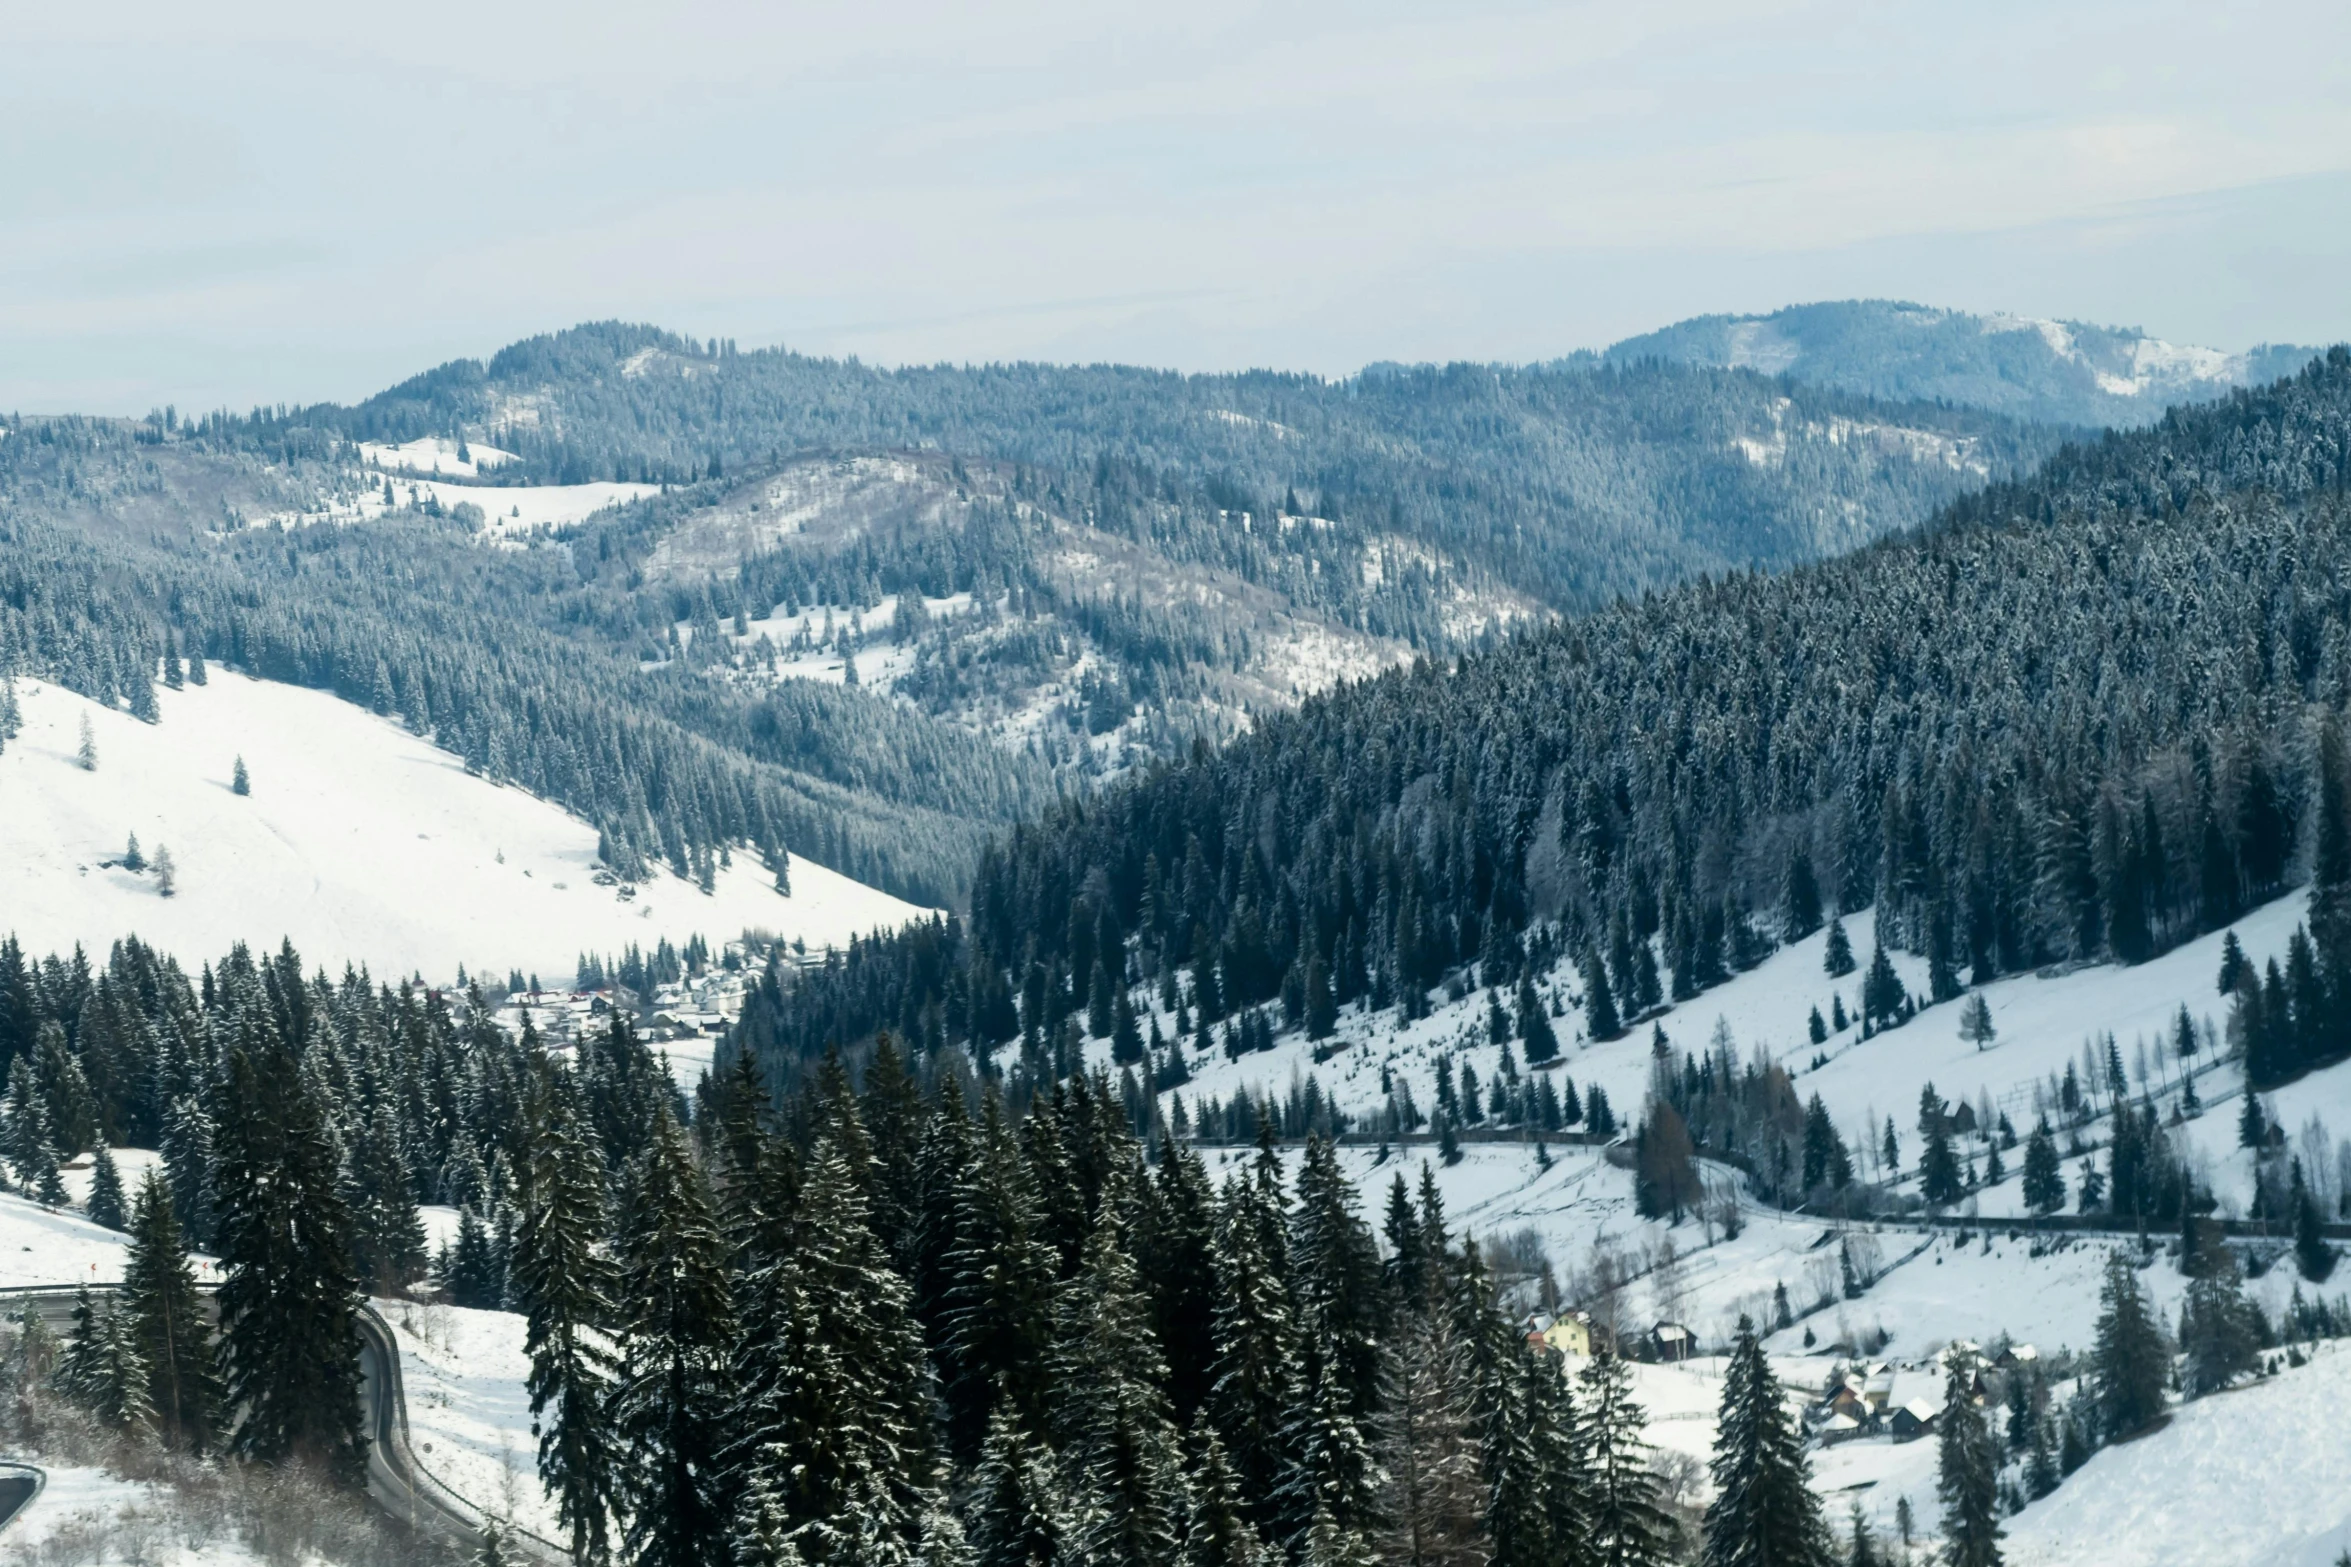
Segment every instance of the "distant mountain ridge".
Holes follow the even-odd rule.
[[[2266,384],[2297,369],[2318,350],[2268,343],[2237,353],[2173,343],[2135,329],[2003,314],[1977,314],[1895,301],[1861,300],[1789,306],[1765,315],[1706,315],[1623,340],[1608,349],[1603,358],[1620,365],[1647,361],[1750,370],[1875,397],[1962,404],[2037,422],[2127,428],[2151,423],[2174,404],[2208,401],[2241,387]]]

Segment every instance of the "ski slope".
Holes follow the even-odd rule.
[[[0,863],[9,867],[0,925],[36,953],[82,945],[96,954],[133,932],[190,965],[216,960],[237,940],[272,947],[288,937],[310,965],[364,964],[380,977],[416,973],[444,983],[460,968],[502,978],[512,969],[567,981],[582,950],[603,953],[701,934],[716,946],[752,927],[820,948],[878,928],[894,928],[923,910],[797,857],[787,898],[753,856],[738,856],[709,894],[664,871],[626,897],[597,881],[596,830],[551,803],[466,773],[461,761],[393,723],[327,694],[215,670],[208,686],[158,690],[160,721],[152,726],[45,682],[18,683],[23,731],[0,752]],[[177,894],[162,897],[154,870],[134,874],[119,863],[134,832],[148,859],[167,846],[177,869]],[[97,747],[95,772],[77,765],[80,725],[87,718]],[[250,797],[233,794],[229,780],[241,754],[253,779]]]

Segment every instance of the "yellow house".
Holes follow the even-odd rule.
[[[1565,1355],[1588,1357],[1592,1352],[1592,1328],[1589,1319],[1579,1311],[1560,1314],[1541,1334],[1542,1341],[1551,1348]]]

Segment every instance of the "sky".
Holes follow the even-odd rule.
[[[696,335],[888,362],[1111,359],[1197,369],[1273,366],[1342,375],[1374,360],[1542,360],[1700,314],[1863,295],[2094,321],[2220,348],[2351,337],[2351,8],[2332,3],[1743,3],[1561,4],[1046,0],[838,5],[413,0],[396,8],[253,0],[38,7],[6,0],[0,70],[0,409],[121,413],[358,398],[430,365],[591,318],[646,320]]]

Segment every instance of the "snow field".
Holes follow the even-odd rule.
[[[2346,1440],[2344,1411],[2351,1406],[2351,1343],[2321,1344],[2308,1366],[2283,1370],[2277,1377],[2181,1405],[2160,1430],[2098,1452],[2054,1493],[2009,1522],[2005,1558],[2014,1567],[2328,1567],[2351,1545],[2351,1441]]]
[[[380,1299],[375,1304],[398,1338],[411,1442],[417,1460],[436,1479],[484,1511],[552,1541],[563,1538],[553,1501],[540,1486],[526,1383],[525,1320],[520,1314]]]
[[[459,968],[502,978],[512,968],[567,982],[581,950],[607,953],[700,934],[718,944],[753,926],[819,948],[918,916],[916,907],[796,857],[790,897],[778,894],[754,856],[738,856],[709,895],[665,871],[627,898],[596,884],[596,830],[551,803],[466,773],[460,761],[392,722],[327,694],[216,670],[207,686],[157,692],[162,719],[152,726],[41,681],[18,683],[24,730],[0,755],[0,863],[12,868],[0,922],[35,954],[82,945],[96,955],[133,933],[193,965],[218,959],[238,939],[273,948],[286,937],[312,966],[367,965],[383,979],[416,972],[446,983]],[[118,863],[133,832],[147,857],[168,846],[177,868],[178,894],[160,897],[155,873],[133,874]],[[85,717],[94,734],[99,766],[85,773],[74,760]],[[251,771],[253,794],[237,797],[228,781],[239,754]]]

